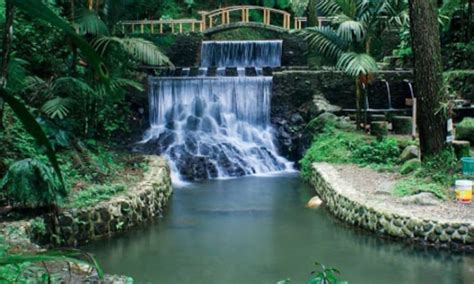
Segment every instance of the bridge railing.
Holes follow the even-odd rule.
[[[258,6],[247,5],[243,6],[234,6],[226,7],[214,10],[209,12],[203,11],[200,12],[201,16],[201,22],[204,22],[204,29],[212,28],[218,26],[231,24],[232,20],[235,22],[245,23],[254,22],[262,22],[258,21],[252,21],[250,15],[250,11],[257,11],[261,13],[264,25],[269,25],[278,26],[284,29],[290,29],[291,23],[291,14],[285,11],[272,8]],[[277,24],[271,19],[276,16],[280,17],[281,21]],[[238,13],[238,17],[231,18],[231,13],[235,15]],[[237,18],[239,20],[234,20]],[[295,28],[297,27],[295,24]]]
[[[169,32],[173,33],[194,32],[205,32],[206,30],[235,23],[257,23],[286,30],[290,30],[292,27],[291,14],[286,11],[266,7],[249,5],[244,5],[240,6],[234,6],[226,7],[210,11],[200,11],[201,19],[170,19],[125,21],[119,22],[115,29],[121,29],[121,33],[157,33],[161,34]],[[307,17],[293,17],[293,29],[298,30],[304,28]],[[331,22],[331,18],[318,17],[318,21],[320,26],[328,22]],[[252,18],[250,12],[255,11],[261,14],[262,18]]]
[[[122,33],[153,33],[151,34],[157,33],[162,34],[169,31],[173,33],[182,33],[188,31],[195,32],[199,31],[200,32],[204,32],[203,26],[200,20],[194,19],[168,19],[164,20],[149,20],[127,21],[121,21],[118,25],[121,29]]]

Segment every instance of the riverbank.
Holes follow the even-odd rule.
[[[3,238],[0,238],[0,255],[13,256],[20,254],[36,258],[41,254],[47,253],[47,249],[60,246],[73,247],[103,238],[107,238],[130,229],[140,224],[144,224],[162,213],[167,204],[172,192],[170,172],[166,159],[156,156],[147,156],[148,168],[143,177],[136,185],[106,199],[82,208],[62,208],[56,216],[48,215],[41,215],[33,218],[0,223],[0,228]],[[55,280],[71,279],[93,281],[98,281],[99,274],[97,270],[90,266],[82,264],[71,271],[71,261],[65,259],[68,252],[57,254],[58,259],[53,259],[51,263],[46,260],[47,273],[54,276]],[[128,283],[130,278],[123,276],[108,275],[103,279],[106,283],[118,281],[122,283]],[[37,272],[34,277],[27,279],[34,279],[45,273],[43,268],[38,269],[39,266],[34,265],[35,261],[31,261],[27,267]],[[1,269],[10,269],[8,265]],[[81,252],[79,257],[83,257]],[[9,274],[14,274],[14,270]]]
[[[392,192],[396,179],[396,174],[380,173],[367,168],[362,168],[352,165],[333,165],[326,163],[312,163],[310,182],[331,213],[341,220],[351,225],[363,228],[384,236],[388,236],[408,241],[441,248],[450,248],[468,250],[474,250],[474,220],[472,212],[474,211],[472,204],[459,205],[452,201],[437,202],[422,204],[415,201],[409,203],[407,198],[393,196]]]

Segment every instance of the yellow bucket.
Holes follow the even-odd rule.
[[[472,200],[472,181],[468,180],[456,180],[455,185],[455,189],[456,199],[461,203],[470,203]]]

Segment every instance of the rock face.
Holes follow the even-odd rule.
[[[288,71],[273,72],[273,79],[271,109],[272,122],[276,131],[276,137],[279,153],[291,160],[296,161],[300,159],[311,142],[312,138],[305,137],[303,131],[308,123],[323,112],[337,112],[344,108],[355,108],[355,88],[353,80],[346,76],[342,72],[330,71],[286,70]],[[386,79],[389,83],[392,96],[392,108],[404,108],[405,100],[410,96],[408,85],[402,81],[412,77],[412,72],[380,72],[375,79]],[[370,107],[375,108],[387,108],[387,97],[379,95],[387,92],[385,83],[376,80],[369,88]]]
[[[418,194],[410,196],[403,197],[401,201],[404,204],[410,204],[426,206],[436,206],[440,205],[440,201],[438,200],[434,194],[427,192],[423,192]]]
[[[162,158],[157,156],[149,156],[149,170],[145,175],[144,179],[133,188],[108,200],[87,208],[80,208],[66,209],[59,214],[57,228],[52,225],[48,216],[45,217],[45,222],[47,226],[47,233],[43,236],[35,236],[38,238],[53,244],[57,244],[57,238],[61,239],[59,245],[76,246],[95,240],[112,236],[112,235],[148,221],[162,213],[172,193],[172,189],[170,175],[170,171],[166,161]]]
[[[414,145],[409,145],[403,150],[399,157],[400,162],[402,162],[402,163],[412,159],[418,159],[420,156],[420,151],[418,147]]]
[[[311,198],[308,202],[306,206],[306,207],[314,209],[317,208],[322,205],[323,202],[322,201],[318,196],[315,196]]]

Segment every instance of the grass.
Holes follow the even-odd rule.
[[[375,170],[382,171],[393,170],[398,162],[398,157],[400,153],[400,146],[396,139],[386,138],[378,140],[361,132],[353,131],[347,131],[338,129],[332,124],[328,124],[321,133],[315,136],[312,144],[300,162],[301,168],[301,175],[304,180],[308,181],[311,173],[311,164],[315,162],[325,162],[338,164],[349,163],[353,163],[362,166],[368,166]]]
[[[105,201],[110,199],[114,196],[125,191],[127,187],[125,184],[114,184],[110,185],[96,185],[84,190],[80,191],[76,193],[71,196],[71,200],[68,207],[78,208],[82,208],[96,204],[102,201]]]
[[[413,195],[423,192],[427,192],[432,193],[438,198],[444,200],[448,199],[448,193],[445,186],[435,182],[430,181],[425,178],[421,178],[414,176],[410,176],[399,181],[395,186],[393,193],[396,197],[401,197]]]
[[[327,123],[323,129],[315,135],[311,146],[300,161],[301,169],[301,175],[304,180],[309,181],[311,174],[311,164],[315,162],[325,162],[337,164],[350,163],[380,171],[392,171],[400,167],[399,155],[405,147],[414,143],[412,140],[404,139],[399,137],[378,139],[368,136],[361,132],[338,129],[335,123]],[[420,168],[412,173],[403,177],[395,186],[394,191],[394,195],[398,197],[413,195],[423,192],[429,192],[434,194],[438,198],[444,200],[450,198],[449,189],[454,183],[455,179],[458,178],[460,170],[460,164],[456,157],[453,149],[450,147],[441,153],[432,157],[427,157]]]

